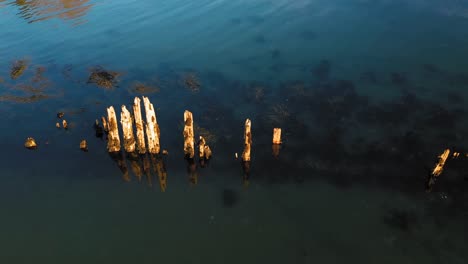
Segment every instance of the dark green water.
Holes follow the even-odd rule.
[[[468,97],[468,1],[353,0],[149,1],[4,1],[0,0],[0,169],[0,263],[467,263],[468,177],[468,129],[466,101]],[[161,132],[161,146],[170,152],[161,158],[167,171],[167,188],[163,193],[157,173],[139,176],[126,158],[127,178],[106,150],[106,139],[95,137],[94,120],[104,115],[108,106],[115,106],[120,117],[120,105],[131,106],[134,96],[148,95],[155,107]],[[195,134],[208,136],[214,155],[208,166],[202,167],[196,158],[192,175],[183,154],[183,112],[187,109],[193,112],[196,126]],[[246,118],[251,118],[253,139],[251,168],[248,178],[235,154],[243,150],[243,125]],[[458,159],[450,158],[431,191],[427,192],[428,175],[445,148],[462,153]],[[90,77],[96,68],[119,73],[110,89],[96,84]],[[273,127],[283,128],[283,142],[278,158],[272,156],[271,136]],[[67,130],[55,128],[57,112],[63,112],[71,128]],[[34,137],[39,145],[34,151],[23,148],[26,137]],[[89,152],[83,152],[78,148],[82,139],[88,140]],[[189,79],[200,84],[198,92],[187,85]],[[24,71],[14,74],[12,68],[25,64]]]

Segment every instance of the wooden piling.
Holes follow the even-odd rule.
[[[428,178],[426,186],[426,191],[431,193],[432,189],[432,188],[436,181],[437,177],[439,177],[442,173],[447,160],[449,158],[450,154],[450,149],[446,149],[438,158],[436,165],[431,173]]]
[[[186,157],[192,159],[194,156],[194,141],[193,120],[193,116],[191,112],[187,110],[184,113],[184,122],[185,124],[183,133],[184,137],[184,152]]]
[[[432,174],[434,177],[438,177],[443,171],[444,166],[450,154],[450,149],[446,149],[438,158],[438,161],[434,169],[433,170]]]
[[[109,131],[108,140],[108,147],[107,145],[108,152],[119,152],[121,147],[120,144],[120,140],[118,130],[117,120],[115,112],[115,111],[112,105],[111,107],[107,108],[108,120],[108,127]]]
[[[133,131],[133,123],[132,118],[130,113],[127,109],[125,105],[122,105],[121,110],[122,108],[121,117],[121,122],[123,133],[123,140],[124,148],[126,152],[131,153],[135,151],[135,146],[136,144]]]
[[[242,154],[242,159],[245,163],[245,161],[250,161],[251,157],[251,146],[252,142],[251,127],[251,121],[250,119],[246,119],[245,123],[244,138],[244,150]]]
[[[103,117],[105,116],[101,117],[101,119],[104,131],[107,133],[109,132],[108,123],[105,117]]]
[[[281,141],[281,128],[274,128],[273,131],[273,141],[272,139],[273,144],[279,144],[283,143]]]
[[[142,118],[140,103],[140,98],[136,97],[135,96],[133,108],[135,121],[136,128],[137,144],[138,153],[140,154],[144,154],[146,153],[146,149],[144,131],[144,126]]]
[[[206,143],[205,139],[201,136],[199,138],[199,145],[198,143],[199,149],[199,157],[200,159],[204,159],[205,157],[205,147]]]
[[[157,123],[156,116],[153,104],[151,103],[147,97],[143,97],[144,104],[145,108],[146,118],[147,123],[146,126],[146,131],[148,143],[148,149],[151,154],[159,154],[160,150],[160,142],[159,144],[160,134],[159,127]]]

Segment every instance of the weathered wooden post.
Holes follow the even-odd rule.
[[[108,144],[107,148],[109,152],[119,152],[121,147],[120,142],[116,115],[113,106],[111,106],[107,108],[108,120],[108,127],[109,131],[108,138]]]
[[[251,157],[251,146],[252,142],[251,127],[251,123],[250,119],[248,119],[245,121],[244,140],[244,150],[242,154],[242,160],[245,161],[250,161]]]
[[[281,143],[282,145],[281,136],[281,128],[274,128],[273,131],[273,137],[272,144],[273,142],[272,149],[273,155],[275,158],[279,157],[280,147]]]
[[[127,109],[125,105],[122,105],[121,110],[122,108],[121,117],[121,122],[123,133],[123,140],[125,152],[132,153],[135,151],[135,146],[136,144],[133,131],[133,123],[132,118],[130,113]]]
[[[106,133],[110,132],[109,131],[108,123],[105,117],[103,117],[105,116],[101,117],[101,121],[103,126],[103,128],[105,132]]]
[[[134,102],[133,108],[135,121],[136,129],[137,141],[137,145],[138,153],[141,154],[145,154],[146,152],[146,148],[144,132],[144,126],[142,118],[140,103],[140,99],[137,97],[135,97]]]
[[[184,137],[184,151],[186,158],[194,159],[194,141],[193,120],[193,116],[191,112],[187,110],[184,113],[184,124],[185,124],[183,133]]]
[[[159,154],[160,150],[160,145],[159,141],[160,137],[160,132],[159,127],[157,123],[156,116],[153,104],[151,103],[150,102],[148,98],[143,96],[144,106],[145,106],[146,120],[147,122],[146,127],[146,131],[148,143],[148,149],[151,154]]]
[[[428,182],[426,187],[427,187],[426,191],[429,192],[432,190],[432,186],[435,184],[436,178],[440,176],[443,171],[443,169],[448,158],[450,154],[450,149],[446,149],[438,158],[438,160],[432,172],[429,176]]]

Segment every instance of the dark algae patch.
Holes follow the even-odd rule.
[[[21,77],[28,67],[28,61],[26,60],[18,60],[13,63],[10,73],[10,76],[12,80],[19,79],[17,78]]]
[[[122,75],[121,73],[115,71],[111,71],[107,70],[100,66],[99,66],[92,68],[90,71],[90,75],[88,79],[88,83],[92,83],[98,86],[99,87],[106,89],[112,89],[117,87],[118,81],[118,77]]]

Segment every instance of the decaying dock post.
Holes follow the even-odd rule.
[[[273,155],[276,159],[277,158],[279,157],[280,149],[280,145],[282,144],[281,137],[281,128],[274,128],[273,130],[272,149]]]
[[[194,141],[193,120],[193,116],[191,112],[187,110],[184,113],[184,124],[185,124],[183,133],[184,137],[184,151],[186,158],[194,159]]]
[[[105,116],[101,117],[101,120],[104,131],[107,133],[109,132],[108,123],[105,117],[103,117]]]
[[[125,105],[122,105],[121,110],[122,108],[121,117],[121,122],[123,133],[124,148],[126,152],[131,153],[135,152],[135,146],[136,144],[133,131],[133,123],[132,118],[130,113],[127,109]]]
[[[428,182],[426,187],[426,191],[430,192],[432,190],[432,186],[435,184],[436,178],[440,176],[442,173],[447,160],[449,158],[450,154],[450,149],[445,149],[443,153],[439,156],[438,155],[438,160],[432,172],[429,176]]]
[[[144,126],[141,111],[140,103],[140,99],[137,97],[135,97],[134,102],[133,109],[135,121],[136,131],[137,141],[137,145],[138,153],[140,154],[144,154],[146,153],[146,149],[144,131]]]
[[[212,152],[210,148],[206,143],[206,139],[205,141],[204,137],[201,136],[200,135],[198,144],[199,152],[199,161],[202,168],[205,167],[206,164],[209,160],[211,158]]]
[[[152,154],[159,154],[160,150],[160,145],[159,141],[160,137],[160,132],[159,127],[157,123],[156,116],[153,104],[149,101],[148,97],[143,97],[144,104],[145,108],[146,118],[147,123],[146,124],[146,131],[148,143],[148,151]]]
[[[242,160],[245,161],[250,161],[251,157],[251,146],[252,142],[251,127],[251,121],[250,119],[246,119],[245,123],[244,138],[244,150],[242,154]]]
[[[115,111],[112,105],[111,107],[107,108],[108,120],[108,128],[109,132],[108,137],[108,144],[107,148],[109,152],[119,152],[121,147],[120,142],[120,140],[118,130],[117,120],[115,112]]]

